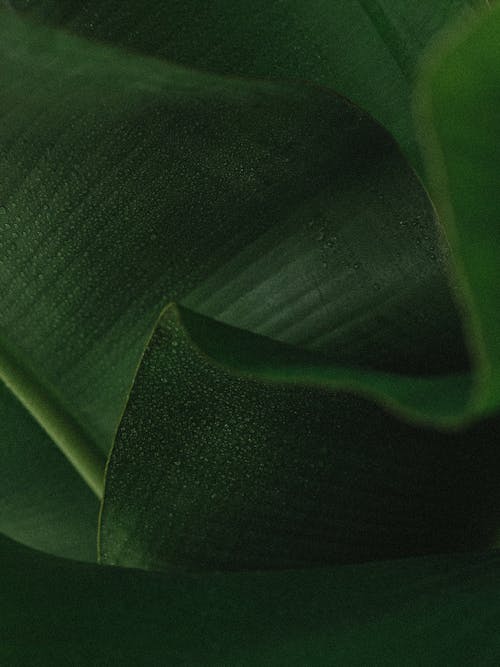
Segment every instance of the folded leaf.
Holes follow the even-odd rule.
[[[83,564],[38,554],[2,538],[0,545],[0,582],[3,606],[0,633],[0,659],[4,665],[72,665],[86,667],[90,664],[125,665],[195,664],[210,665],[350,665],[495,665],[500,654],[499,553],[391,561],[375,564],[283,572],[198,575],[160,574]]]
[[[343,412],[337,400],[304,388],[285,389],[300,384],[358,389],[418,410],[432,418],[478,416],[497,409],[500,400],[499,293],[498,285],[500,204],[498,182],[500,122],[497,79],[500,65],[500,11],[497,7],[480,22],[464,29],[433,54],[424,76],[419,104],[424,111],[423,139],[427,146],[433,192],[452,247],[459,292],[469,313],[468,328],[475,364],[469,387],[465,376],[415,378],[341,368],[316,355],[238,331],[181,309],[179,322],[167,325],[162,319],[143,360],[110,461],[101,530],[101,555],[104,560],[148,567],[268,567],[351,558],[391,553],[391,549],[409,548],[403,536],[412,535],[413,550],[425,548],[426,539],[417,519],[433,496],[423,484],[417,512],[399,503],[400,517],[388,503],[391,476],[386,467],[383,484],[364,480],[361,472],[381,465],[383,458],[374,452],[370,438],[397,438],[400,453],[413,446],[422,456],[427,433],[390,423],[388,416],[366,415],[354,402]],[[493,446],[498,434],[498,418],[459,435],[434,435],[433,452],[443,455],[446,446],[472,448],[483,438]],[[345,463],[339,463],[338,454],[354,448],[360,459],[346,475],[351,487],[338,491],[338,479]],[[446,519],[444,532],[436,527],[442,517],[434,505],[425,528],[442,540],[454,522]],[[427,459],[421,470],[434,470],[437,489],[451,486],[444,463],[431,465]],[[483,451],[476,458],[478,489],[487,478],[488,458]],[[400,470],[394,478],[399,499],[414,495]],[[357,432],[343,441],[343,430],[353,419]],[[349,498],[357,514],[337,510]],[[131,498],[142,498],[133,513],[127,514]],[[456,507],[448,490],[442,507]],[[464,500],[463,478],[471,473],[467,468],[457,485]],[[252,391],[256,379],[274,382]],[[170,394],[179,389],[182,410]],[[148,412],[146,396],[154,396],[153,410]],[[489,499],[492,525],[497,504]],[[241,483],[243,469],[253,484]],[[456,466],[457,448],[448,459]],[[447,548],[435,541],[429,549]],[[277,422],[282,441],[272,430]],[[164,333],[169,326],[182,333]],[[149,478],[162,481],[148,487]],[[172,309],[163,316],[170,322]],[[264,435],[256,436],[263,424]]]
[[[100,559],[105,563],[159,570],[177,568],[204,570],[278,569],[488,547],[497,540],[500,497],[497,480],[500,451],[497,447],[499,420],[490,420],[456,435],[407,425],[357,396],[330,393],[295,383],[266,383],[229,372],[227,365],[217,364],[193,343],[192,335],[212,333],[220,355],[234,349],[235,342],[241,342],[240,357],[248,348],[271,360],[275,343],[172,307],[165,311],[145,352],[108,464],[100,531]]]

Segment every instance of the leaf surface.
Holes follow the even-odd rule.
[[[423,119],[421,130],[427,152],[427,160],[434,199],[442,218],[447,224],[447,233],[456,259],[459,293],[470,316],[469,326],[472,350],[474,354],[478,373],[475,408],[478,412],[498,405],[500,393],[500,290],[498,278],[500,235],[500,193],[499,186],[500,144],[499,87],[500,43],[497,38],[500,30],[500,8],[495,6],[484,18],[453,34],[430,54],[421,84],[418,108]]]
[[[212,334],[220,356],[241,340],[240,354],[252,348],[269,360],[273,343],[172,307],[165,311],[145,352],[108,464],[100,531],[100,557],[102,562],[156,570],[176,568],[202,570],[278,569],[488,547],[496,542],[500,496],[497,486],[499,419],[491,419],[461,433],[446,433],[408,425],[358,396],[331,392],[290,382],[269,382],[228,371],[229,365],[217,363],[195,344],[192,336]]]
[[[64,458],[47,435],[5,386],[0,383],[0,528],[1,532],[29,546],[58,555],[81,560],[95,561],[97,556],[96,531],[99,506],[95,497],[74,469]]]
[[[291,80],[307,80],[340,92],[368,111],[391,132],[416,166],[420,164],[410,106],[412,89],[420,58],[428,45],[449,21],[464,14],[468,16],[488,5],[487,0],[408,0],[284,0],[217,0],[203,5],[196,0],[173,0],[149,2],[146,10],[143,2],[136,0],[13,0],[10,7],[94,39],[120,45],[194,68],[232,75]]]
[[[95,664],[146,665],[170,664],[189,665],[311,665],[422,664],[495,665],[500,651],[498,627],[500,620],[498,553],[388,561],[376,564],[270,573],[248,573],[199,575],[159,574],[82,564],[36,553],[2,538],[0,552],[0,581],[3,605],[0,650],[1,662],[11,665],[83,665]]]

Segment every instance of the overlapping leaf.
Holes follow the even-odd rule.
[[[180,565],[195,567],[271,567],[280,562],[294,564],[360,557],[366,543],[376,557],[378,540],[389,551],[410,541],[424,549],[425,539],[418,526],[421,515],[404,509],[407,522],[403,527],[384,505],[391,496],[390,475],[385,471],[385,485],[378,487],[376,499],[364,494],[371,484],[361,480],[354,490],[337,490],[338,480],[346,470],[333,453],[347,449],[340,430],[351,420],[366,426],[371,436],[358,429],[364,464],[357,460],[356,471],[375,467],[370,439],[394,438],[398,428],[372,415],[368,420],[356,404],[323,403],[317,393],[292,389],[298,383],[338,387],[354,386],[409,406],[430,418],[462,419],[469,414],[478,414],[498,406],[496,333],[498,329],[495,244],[481,263],[483,244],[500,208],[494,185],[498,157],[484,137],[472,163],[464,149],[475,125],[473,103],[483,86],[489,94],[480,96],[489,136],[497,135],[495,105],[488,95],[495,89],[487,76],[495,77],[496,50],[480,37],[486,63],[472,97],[465,78],[461,131],[451,131],[453,115],[462,111],[458,74],[467,62],[472,61],[469,42],[451,57],[458,61],[451,73],[455,106],[446,103],[446,86],[437,78],[438,105],[445,156],[452,164],[451,198],[459,213],[453,218],[448,207],[440,206],[454,252],[458,277],[474,286],[469,292],[470,332],[473,350],[480,350],[470,388],[465,377],[415,378],[353,371],[318,362],[317,357],[227,328],[184,311],[174,330],[186,329],[183,334],[169,332],[173,311],[167,311],[147,351],[111,458],[101,534],[101,555],[105,561],[153,567]],[[456,448],[450,459],[455,466],[460,445],[474,448],[473,441],[495,442],[498,425],[493,420],[481,431],[450,437]],[[201,353],[248,378],[238,389],[216,364],[209,373]],[[434,506],[427,527],[435,539],[430,549],[438,550],[440,515]],[[415,494],[399,473],[397,491],[403,503]],[[252,400],[255,378],[282,382],[281,386],[259,386]],[[348,498],[357,511],[337,513],[340,499]],[[442,454],[448,438],[435,435],[434,448]],[[476,164],[479,168],[465,190],[459,185]],[[131,498],[144,497],[142,508],[130,514]],[[447,490],[443,507],[457,509],[456,500]],[[487,500],[493,523],[498,512],[496,500]],[[432,73],[432,77],[451,76],[445,64]],[[414,447],[410,428],[401,436],[401,442]],[[428,488],[422,494],[420,509],[433,500]],[[434,182],[439,202],[444,199],[443,181]],[[449,482],[442,471],[436,484],[443,490]],[[418,430],[418,452],[429,434]],[[257,529],[250,519],[255,506],[260,514]],[[244,474],[253,482],[249,487],[238,487]],[[146,521],[145,510],[155,506],[155,514]],[[266,433],[271,433],[272,445],[261,435],[262,424]],[[487,457],[478,453],[478,460],[488,468]],[[391,545],[384,532],[384,525],[390,526]],[[172,394],[172,387],[179,389],[179,404]],[[166,387],[151,379],[158,373]],[[486,211],[485,219],[476,222],[477,214]],[[482,470],[476,479],[484,481],[488,477]],[[182,411],[182,403],[197,407]],[[276,423],[282,440],[273,431]],[[464,483],[454,479],[461,491]],[[290,501],[297,493],[298,505]],[[179,377],[183,370],[186,387]],[[421,468],[429,471],[428,460]],[[287,393],[283,383],[292,387]]]
[[[87,42],[58,31],[38,27],[2,13],[3,121],[2,243],[4,248],[2,317],[4,377],[55,438],[98,488],[99,448],[108,451],[139,357],[162,304],[177,297],[231,323],[305,347],[329,352],[333,359],[401,370],[424,367],[426,372],[444,371],[465,364],[458,320],[448,289],[432,211],[424,192],[387,134],[359,110],[334,94],[306,86],[233,80],[204,75]],[[214,300],[202,298],[209,286]]]
[[[239,568],[276,567],[464,547],[493,541],[496,516],[494,418],[456,437],[403,425],[369,403],[297,384],[357,388],[434,419],[484,414],[498,406],[497,292],[494,232],[498,206],[494,173],[499,158],[488,140],[498,133],[494,86],[499,56],[495,40],[498,11],[451,51],[432,75],[424,116],[431,119],[436,143],[430,149],[436,196],[468,297],[469,334],[476,353],[476,375],[468,376],[456,313],[448,291],[429,203],[386,134],[353,106],[328,93],[302,86],[236,81],[198,74],[23,23],[6,13],[1,14],[4,106],[2,223],[9,291],[2,306],[3,369],[10,384],[61,445],[108,447],[138,360],[161,304],[174,297],[197,311],[250,331],[234,331],[182,308],[165,313],[144,355],[109,465],[101,535],[102,559],[145,567]],[[445,593],[433,564],[413,562],[338,570],[330,589],[326,572],[311,572],[176,579],[174,608],[155,597],[153,610],[134,617],[115,616],[114,600],[129,612],[137,600],[146,605],[148,586],[175,586],[150,575],[90,569],[37,557],[7,543],[3,549],[10,615],[4,652],[8,662],[38,655],[13,629],[24,609],[39,610],[42,636],[48,584],[58,580],[49,621],[63,618],[68,645],[46,644],[45,653],[60,661],[72,648],[83,665],[127,634],[129,618],[150,637],[152,617],[165,608],[183,635],[173,643],[153,632],[157,654],[251,663],[303,661],[397,659],[393,635],[406,655],[425,660],[425,649],[455,663],[494,659],[500,649],[491,629],[498,609],[487,558],[479,557],[456,575],[457,587]],[[360,622],[359,606],[352,612],[357,632],[328,617],[347,617],[334,592],[359,598],[370,619]],[[262,647],[264,627],[268,651],[256,658],[237,628],[252,627]],[[89,639],[95,612],[107,636]],[[428,610],[433,603],[445,609],[446,629]],[[420,567],[433,581],[419,598]],[[213,632],[224,625],[229,644],[215,642]],[[204,628],[193,627],[193,616],[207,608]],[[430,379],[412,376],[425,358]],[[78,603],[68,617],[68,581]],[[479,98],[486,130],[473,121]],[[400,591],[411,580],[410,595],[401,602]],[[124,658],[134,657],[135,645],[121,650]],[[102,619],[115,618],[116,636]],[[284,624],[265,623],[280,612]],[[466,614],[482,612],[480,626]],[[465,62],[471,77],[457,78]],[[18,580],[33,571],[24,590]],[[356,358],[368,372],[351,367]],[[478,637],[485,641],[478,659]],[[282,637],[292,627],[294,640]]]

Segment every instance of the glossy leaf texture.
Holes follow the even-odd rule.
[[[8,665],[124,665],[284,665],[420,665],[449,664],[458,665],[495,665],[500,651],[499,553],[389,561],[376,564],[278,572],[197,575],[159,574],[82,564],[36,553],[2,538],[0,545],[0,581],[3,609],[0,631],[0,659]]]
[[[449,292],[433,211],[424,192],[388,134],[364,113],[336,94],[305,85],[236,80],[203,74],[87,41],[61,31],[30,24],[6,9],[0,14],[2,71],[2,173],[2,283],[9,286],[2,296],[2,362],[4,379],[68,454],[99,490],[99,451],[108,452],[140,357],[161,307],[176,298],[205,314],[300,347],[327,352],[333,360],[396,371],[454,372],[467,367],[458,315]],[[212,300],[203,298],[203,289],[211,290]]]
[[[470,16],[489,5],[487,0],[362,0],[284,0],[217,0],[203,4],[195,0],[155,0],[147,5],[136,0],[13,0],[8,4],[13,9],[96,40],[124,46],[138,52],[160,57],[182,65],[224,74],[285,80],[307,80],[340,92],[368,111],[391,132],[415,165],[420,165],[410,106],[412,89],[420,59],[426,48],[447,24],[459,16]]]

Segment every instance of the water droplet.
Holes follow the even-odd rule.
[[[6,207],[2,205],[0,205],[0,215],[6,215],[7,211]]]

